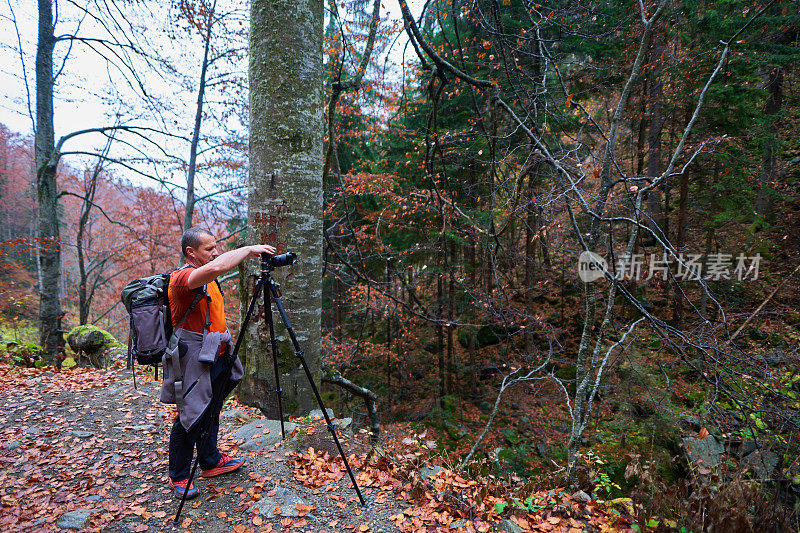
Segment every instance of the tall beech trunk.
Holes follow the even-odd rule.
[[[322,59],[323,27],[323,0],[253,0],[251,6],[250,60],[249,69],[250,103],[250,146],[248,220],[250,242],[262,242],[276,245],[280,252],[294,251],[298,256],[298,264],[275,270],[274,275],[282,286],[284,304],[315,381],[320,379],[323,240],[322,225],[323,100]],[[248,404],[258,404],[267,415],[274,417],[277,413],[267,330],[260,319],[249,326],[244,344],[245,377],[239,390],[240,398]],[[280,324],[275,324],[279,342],[279,366],[286,413],[306,413],[316,405],[310,386],[288,337]],[[245,306],[252,293],[252,284],[246,276],[241,276],[241,301]],[[257,265],[252,261],[249,265],[251,274]]]
[[[36,117],[35,150],[39,237],[38,269],[41,280],[39,319],[39,331],[40,343],[45,351],[45,360],[50,363],[54,362],[60,347],[59,317],[62,313],[59,295],[60,265],[60,236],[58,220],[58,207],[57,172],[58,156],[55,152],[53,92],[53,52],[55,43],[52,0],[38,0],[38,41],[35,67],[36,73]]]

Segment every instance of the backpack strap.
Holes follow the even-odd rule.
[[[135,373],[135,366],[133,358],[132,349],[133,332],[134,330],[133,323],[133,319],[131,316],[130,320],[128,340],[128,345],[127,360],[126,364],[131,367],[133,377],[133,381],[134,389],[138,391],[137,387]]]
[[[192,302],[187,310],[179,322],[175,327],[180,329],[184,323],[187,319],[192,310],[195,308],[203,296],[203,292],[198,292],[195,296]],[[208,315],[208,310],[206,314]]]

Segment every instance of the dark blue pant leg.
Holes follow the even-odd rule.
[[[210,414],[207,410],[187,432],[183,427],[176,416],[170,435],[169,448],[169,476],[174,482],[189,478],[194,449],[197,445],[201,468],[211,468],[217,465],[221,457],[217,447],[219,426],[219,417],[222,406],[220,396],[229,366],[219,358],[211,368],[212,396],[208,409],[215,409]],[[209,415],[212,417],[206,442],[201,448],[203,426]]]

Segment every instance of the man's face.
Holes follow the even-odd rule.
[[[203,266],[219,256],[216,239],[211,235],[203,234],[201,243],[200,243],[197,248],[187,247],[187,251],[188,261],[195,266]]]

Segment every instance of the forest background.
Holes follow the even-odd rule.
[[[369,426],[358,387],[374,393],[384,435],[433,437],[430,456],[473,474],[494,476],[510,493],[564,481],[607,500],[632,497],[642,514],[689,524],[701,505],[710,520],[797,524],[800,313],[798,309],[798,186],[800,175],[797,2],[618,2],[436,1],[411,5],[348,0],[324,5],[324,157],[320,160],[323,206],[321,342],[310,350],[326,381],[359,385],[345,390],[328,383],[323,390],[336,409]],[[227,248],[249,243],[248,193],[268,185],[248,177],[249,115],[248,48],[249,8],[210,1],[138,2],[41,2],[37,8],[4,7],[3,74],[16,80],[3,106],[28,120],[36,134],[1,126],[0,304],[5,359],[18,364],[58,364],[59,338],[73,327],[92,323],[125,342],[128,324],[118,293],[130,279],[175,269],[181,229],[193,224],[208,227]],[[51,85],[58,103],[49,118],[82,127],[59,129],[47,165],[39,163],[41,112],[42,9],[51,6]],[[606,258],[605,274],[591,283],[580,279],[578,257],[587,250]],[[245,271],[222,281],[226,294],[247,296]],[[240,302],[231,297],[228,323],[236,334]],[[55,188],[44,187],[49,168]]]

